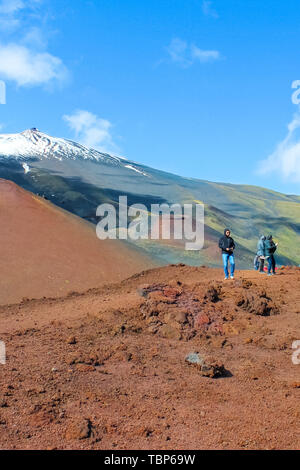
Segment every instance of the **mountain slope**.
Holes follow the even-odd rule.
[[[60,296],[72,291],[82,291],[108,283],[118,281],[153,265],[151,261],[131,247],[117,240],[100,241],[96,236],[95,227],[83,220],[22,189],[9,181],[0,179],[0,222],[1,226],[0,235],[1,257],[0,304],[19,302],[24,297],[40,298],[44,296]]]
[[[118,211],[118,195],[128,195],[128,205],[135,203],[144,203],[150,212],[152,203],[186,203],[203,202],[206,208],[205,247],[201,252],[187,252],[181,247],[165,243],[146,241],[137,243],[148,253],[165,262],[185,262],[191,264],[208,264],[214,266],[219,264],[219,253],[216,245],[219,237],[223,232],[225,226],[231,227],[233,235],[237,242],[238,267],[248,267],[252,262],[256,248],[257,240],[262,233],[271,233],[280,242],[277,256],[281,264],[300,264],[300,247],[299,243],[300,225],[300,197],[281,194],[270,190],[253,186],[225,184],[183,177],[150,168],[119,157],[114,157],[63,139],[54,138],[35,130],[29,130],[20,134],[4,135],[0,136],[0,177],[12,180],[24,188],[43,196],[60,206],[92,222],[96,222],[96,207],[105,201],[114,204]]]

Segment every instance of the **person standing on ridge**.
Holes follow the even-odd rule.
[[[259,271],[260,273],[264,273],[264,265],[266,253],[266,249],[265,245],[266,241],[266,237],[265,236],[261,236],[260,240],[258,241],[257,250],[257,254],[259,261]]]
[[[276,274],[275,270],[276,268],[276,263],[275,259],[274,254],[277,249],[278,243],[275,244],[273,240],[272,235],[268,235],[267,239],[265,244],[266,256],[268,259],[268,276],[270,276]]]
[[[233,238],[230,236],[231,234],[230,230],[227,227],[224,231],[224,236],[221,237],[219,241],[219,247],[222,251],[222,256],[225,275],[225,280],[228,280],[229,276],[228,267],[228,261],[230,264],[230,279],[234,280],[235,265],[235,261],[234,254],[235,244]]]

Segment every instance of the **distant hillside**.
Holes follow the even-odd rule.
[[[139,246],[159,262],[168,263],[182,262],[193,265],[204,264],[214,266],[220,263],[217,242],[225,227],[230,227],[237,244],[237,265],[243,269],[252,265],[258,238],[263,234],[271,233],[279,243],[277,257],[280,264],[300,264],[300,196],[290,196],[259,187],[210,182],[191,178],[186,178],[151,168],[125,159],[104,154],[67,140],[54,138],[34,129],[20,134],[0,135],[0,177],[12,180],[24,188],[45,197],[55,204],[96,224],[96,207],[103,202],[112,202],[118,210],[118,195],[128,195],[128,204],[143,203],[149,210],[152,203],[182,203],[203,202],[205,206],[205,247],[199,252],[187,252],[180,246],[164,241],[148,241],[138,242]]]

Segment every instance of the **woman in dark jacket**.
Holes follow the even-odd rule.
[[[266,256],[268,259],[268,275],[270,276],[274,274],[275,274],[276,263],[275,259],[274,254],[277,248],[278,244],[275,244],[273,240],[272,235],[269,235],[265,243],[265,250]]]

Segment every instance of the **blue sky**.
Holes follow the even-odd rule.
[[[0,105],[1,133],[15,133],[34,126],[52,135],[73,139],[94,147],[158,168],[182,175],[217,181],[252,184],[267,187],[284,192],[300,194],[300,123],[299,104],[292,103],[292,82],[300,78],[300,6],[298,0],[281,1],[277,0],[217,0],[213,1],[185,0],[0,0],[0,79],[6,83],[6,105]]]

